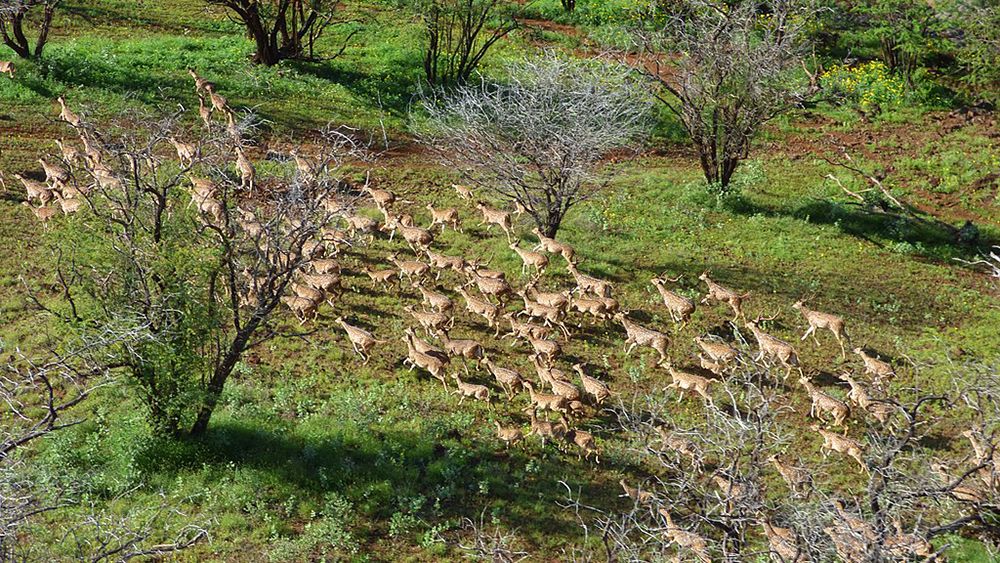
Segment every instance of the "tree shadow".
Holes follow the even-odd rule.
[[[735,214],[744,216],[789,217],[815,224],[836,226],[845,234],[859,238],[879,247],[886,247],[886,240],[901,246],[902,250],[914,253],[935,261],[952,264],[955,257],[973,259],[998,242],[981,233],[979,240],[965,242],[958,239],[953,231],[929,221],[922,221],[907,217],[869,212],[860,207],[828,200],[811,199],[794,207],[785,208],[765,206],[754,202],[741,195],[733,195],[724,201],[725,208]]]

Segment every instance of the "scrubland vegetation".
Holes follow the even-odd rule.
[[[0,3],[0,165],[3,193],[0,203],[0,561],[626,560],[633,561],[993,561],[1000,541],[1000,250],[1000,151],[997,122],[1000,11],[992,2],[640,2],[633,0],[438,0],[370,2],[202,0],[13,0]]]

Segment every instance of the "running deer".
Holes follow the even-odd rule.
[[[58,117],[70,125],[75,128],[79,128],[81,124],[81,118],[68,107],[64,98],[61,96],[56,99],[60,106],[61,111]]]
[[[54,199],[54,191],[43,183],[25,177],[20,174],[16,173],[12,176],[19,181],[25,188],[27,200],[37,199],[43,206],[46,205]]]
[[[171,136],[167,139],[175,149],[179,161],[182,166],[193,166],[195,160],[198,152],[197,146],[193,144],[180,141],[175,136]]]
[[[356,326],[348,324],[342,317],[338,317],[335,321],[344,329],[352,346],[354,351],[362,357],[364,364],[367,364],[370,358],[368,351],[377,344],[386,344],[388,341],[376,339],[371,332]]]
[[[410,314],[424,329],[428,334],[433,335],[445,331],[446,327],[449,328],[454,325],[454,318],[439,312],[427,312],[415,310],[412,306],[407,306],[403,309]]]
[[[205,101],[203,95],[199,93],[198,95],[199,107],[198,109],[199,115],[206,127],[211,131],[212,127],[212,117],[213,109],[205,104]]]
[[[460,405],[463,403],[465,398],[473,398],[473,399],[486,402],[487,406],[492,409],[492,404],[490,398],[490,393],[489,388],[483,385],[464,382],[456,372],[452,376],[456,383],[457,388],[454,393],[460,395]]]
[[[787,380],[791,373],[793,367],[799,370],[800,377],[803,373],[795,351],[793,347],[787,343],[763,331],[757,324],[763,319],[759,317],[753,321],[746,322],[747,328],[753,333],[758,344],[760,351],[754,361],[760,361],[766,357],[778,360],[780,364],[786,368],[786,372],[783,380]]]
[[[701,304],[707,304],[713,301],[728,304],[735,314],[733,321],[743,318],[742,303],[750,294],[749,292],[745,294],[740,294],[733,290],[721,285],[709,278],[707,270],[699,276],[699,279],[705,282],[708,288],[708,292],[705,297],[701,300]]]
[[[433,310],[444,313],[450,313],[454,308],[454,301],[446,295],[433,289],[428,289],[420,285],[415,285],[422,297],[424,303],[428,305]]]
[[[558,308],[546,306],[531,300],[521,291],[522,298],[525,306],[523,311],[518,314],[541,320],[545,326],[554,326],[559,328],[563,333],[566,340],[570,339],[570,332],[564,322],[565,315],[565,311]]]
[[[860,442],[854,439],[823,429],[817,424],[812,424],[809,428],[818,433],[823,439],[823,443],[820,448],[822,454],[825,460],[831,451],[834,451],[848,456],[855,460],[865,473],[870,471],[863,458],[863,448]]]
[[[318,303],[314,300],[296,295],[294,296],[287,296],[281,297],[281,301],[288,307],[299,320],[301,325],[305,323],[309,318],[315,319],[318,313],[317,307]]]
[[[82,153],[77,148],[61,139],[55,139],[54,142],[59,149],[65,163],[71,164],[80,158]]]
[[[642,346],[649,347],[656,351],[659,355],[659,363],[662,364],[668,360],[666,351],[669,344],[669,339],[666,334],[650,329],[641,326],[627,318],[623,312],[619,312],[613,317],[623,325],[626,332],[626,338],[623,349],[628,356],[636,346]]]
[[[578,459],[589,461],[591,454],[595,457],[595,464],[600,464],[600,454],[594,436],[589,432],[577,429],[571,429],[566,431],[564,438],[567,443],[574,445],[578,448]],[[561,424],[565,427],[567,423],[563,418]]]
[[[396,253],[391,253],[386,259],[397,267],[402,276],[405,276],[411,283],[422,280],[430,273],[430,265],[416,260],[400,260]]]
[[[431,213],[431,230],[436,225],[440,225],[442,234],[447,227],[451,227],[454,231],[462,232],[458,210],[454,208],[436,209],[431,203],[427,203],[426,208]]]
[[[464,200],[471,201],[474,199],[474,193],[469,187],[462,185],[456,184],[452,184],[452,187],[456,192],[460,198]]]
[[[513,242],[512,237],[512,218],[509,212],[489,207],[481,202],[477,202],[475,206],[482,214],[482,219],[478,225],[486,225],[488,230],[494,225],[499,226],[505,233],[507,237],[508,243]]]
[[[669,359],[665,361],[665,366],[671,376],[672,382],[666,387],[677,389],[679,393],[677,402],[683,400],[685,391],[692,391],[698,394],[710,404],[713,404],[713,400],[709,390],[710,385],[716,381],[683,370],[674,368]]]
[[[850,373],[844,372],[837,377],[848,384],[850,389],[846,397],[859,407],[869,413],[882,423],[887,423],[892,414],[896,411],[892,404],[881,401],[873,401],[864,385],[853,378]]]
[[[70,174],[67,169],[54,163],[51,163],[41,157],[38,161],[42,167],[46,177],[46,181],[54,185],[64,184],[70,180]]]
[[[827,313],[812,310],[806,307],[802,300],[798,300],[792,306],[801,313],[808,322],[809,327],[800,339],[804,341],[807,337],[811,336],[818,347],[820,344],[815,334],[816,329],[827,329],[832,333],[842,349],[842,359],[846,360],[846,350],[844,341],[849,339],[846,332],[844,319],[839,316]]]
[[[548,365],[552,365],[562,350],[558,342],[546,339],[538,339],[529,337],[528,341],[532,348],[535,357],[545,360]]]
[[[188,74],[194,79],[195,85],[196,93],[200,94],[203,92],[207,92],[212,89],[215,85],[198,74],[193,68],[189,67],[187,70]]]
[[[496,298],[501,307],[503,307],[506,299],[514,292],[511,287],[503,278],[484,276],[478,271],[469,271],[468,277],[477,287],[484,296]]]
[[[415,254],[427,249],[434,240],[434,236],[429,230],[418,227],[405,225],[400,223],[395,226],[402,236],[404,240]]]
[[[403,359],[403,364],[409,366],[409,371],[418,368],[425,370],[434,378],[441,381],[446,393],[448,391],[447,378],[444,372],[446,361],[437,356],[421,352],[417,349],[412,338],[408,335],[404,335],[408,351],[407,358]]]
[[[226,113],[230,113],[227,99],[216,92],[216,86],[210,83],[205,85],[205,91],[208,93],[210,102],[214,110]]]
[[[16,70],[13,62],[9,61],[0,61],[0,74],[8,74],[9,78],[14,80]]]
[[[658,509],[658,513],[665,518],[667,525],[663,532],[668,541],[676,544],[682,548],[688,550],[695,556],[697,560],[703,563],[711,563],[712,560],[709,554],[707,542],[703,537],[695,533],[682,529],[675,524],[668,510],[662,507]]]
[[[614,301],[609,298],[603,298],[597,297],[593,298],[581,297],[573,297],[570,302],[571,309],[593,317],[599,321],[607,321],[614,318],[616,311],[609,307],[609,301]],[[583,320],[578,323],[578,328],[582,328]]]
[[[574,278],[576,285],[574,292],[591,292],[598,296],[611,298],[613,285],[611,282],[594,277],[583,273],[578,270],[575,263],[569,261],[566,266]]]
[[[772,455],[769,460],[789,487],[794,495],[801,496],[808,499],[813,487],[813,480],[811,472],[807,469],[782,460],[778,455]]]
[[[793,529],[775,526],[767,519],[759,521],[767,538],[771,552],[771,560],[780,563],[804,563],[808,560],[808,556],[799,546],[798,536]]]
[[[512,330],[501,338],[513,337],[516,339],[539,338],[546,338],[550,336],[554,330],[552,327],[539,325],[534,324],[530,322],[521,322],[516,320],[516,315],[512,312],[508,312],[503,315],[508,321]]]
[[[370,279],[372,289],[375,289],[377,284],[381,285],[386,290],[391,289],[393,285],[399,284],[400,274],[397,270],[389,269],[384,269],[378,270],[366,265],[362,269]]]
[[[463,287],[456,287],[453,289],[465,299],[467,310],[472,314],[481,316],[486,320],[489,327],[495,329],[494,337],[499,336],[500,327],[498,322],[501,314],[501,309],[487,300],[476,297],[471,294]]]
[[[696,308],[695,303],[691,300],[668,289],[664,284],[668,281],[676,283],[681,278],[668,278],[662,276],[652,278],[651,282],[659,293],[672,319],[683,327],[688,323]]]
[[[494,421],[497,429],[497,436],[504,444],[505,449],[509,449],[510,445],[515,445],[523,439],[524,437],[522,430],[517,427],[505,427],[501,425],[499,421]]]
[[[241,188],[246,189],[252,193],[254,189],[256,178],[256,170],[253,164],[245,154],[242,148],[237,145],[235,151],[237,157],[236,166],[241,178]]]
[[[408,339],[413,348],[420,352],[437,358],[445,364],[450,364],[450,357],[445,350],[437,347],[418,337],[412,328],[408,327],[404,331],[404,338]]]
[[[534,301],[543,305],[565,310],[570,303],[570,297],[569,292],[565,291],[559,292],[541,292],[537,291],[538,278],[531,280],[525,287],[523,295],[527,296]]]
[[[644,490],[640,487],[630,487],[623,478],[619,482],[625,494],[620,496],[626,496],[631,499],[634,503],[641,505],[649,504],[655,501],[656,499],[655,495],[650,491]]]
[[[532,249],[537,251],[543,249],[547,252],[560,255],[568,262],[573,262],[575,254],[573,247],[566,243],[560,242],[553,238],[548,237],[542,234],[536,226],[531,232],[537,236],[540,242]]]
[[[449,269],[457,273],[461,273],[467,268],[467,263],[464,258],[445,255],[433,252],[429,249],[425,249],[425,253],[431,266],[435,268],[435,280],[440,280],[442,271]]]
[[[589,395],[594,398],[595,403],[599,405],[611,395],[610,387],[604,382],[585,373],[583,364],[579,363],[574,363],[572,368],[579,376],[585,392]]]
[[[561,438],[565,431],[564,425],[554,423],[547,421],[537,419],[536,409],[529,407],[524,411],[529,414],[531,428],[527,436],[536,435],[540,437],[543,448],[549,438],[555,443]]]
[[[696,444],[691,440],[676,432],[673,432],[662,426],[655,426],[656,429],[664,446],[669,450],[674,452],[689,459],[695,472],[700,473],[702,469],[703,461],[703,454]]]
[[[699,336],[694,338],[695,342],[702,351],[711,359],[724,365],[729,363],[739,357],[739,351],[727,343],[721,340],[716,340],[714,336],[710,339]]]
[[[361,233],[370,235],[369,243],[374,240],[374,235],[378,230],[379,224],[377,220],[361,215],[350,215],[345,218],[349,234],[354,237]]]
[[[487,369],[494,377],[498,383],[511,400],[522,389],[526,388],[525,385],[526,380],[515,370],[498,366],[491,360],[488,356],[484,355],[482,360]]]
[[[538,392],[535,391],[534,384],[530,381],[524,381],[523,386],[527,388],[530,396],[530,401],[535,408],[541,410],[547,410],[564,414],[568,413],[569,401],[561,395]]]
[[[439,338],[446,354],[450,357],[461,357],[463,360],[463,366],[467,374],[469,373],[468,369],[467,360],[473,360],[479,363],[484,361],[485,353],[483,346],[477,341],[469,339],[452,339],[448,337],[446,333],[440,333]]]
[[[376,188],[366,185],[360,188],[371,197],[376,206],[385,211],[397,200],[395,194],[388,190]]]
[[[895,372],[893,367],[888,363],[876,356],[869,355],[863,348],[855,347],[852,351],[861,358],[864,364],[865,374],[871,374],[878,382],[895,377]]]
[[[525,250],[519,247],[517,243],[509,243],[509,248],[515,251],[522,261],[521,272],[522,276],[527,274],[529,268],[534,268],[536,276],[535,279],[541,276],[548,265],[549,261],[547,256],[541,253]]]
[[[843,426],[850,414],[850,410],[847,404],[817,388],[808,378],[800,377],[799,382],[806,390],[811,399],[811,404],[809,416],[822,420],[822,414],[827,413],[833,417],[833,426]]]

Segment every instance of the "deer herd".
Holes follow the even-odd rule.
[[[341,242],[373,241],[383,235],[391,244],[397,233],[405,244],[383,257],[384,267],[363,263],[354,270],[370,279],[370,290],[399,297],[407,292],[421,304],[401,307],[410,322],[400,336],[376,335],[387,324],[370,331],[339,309],[336,320],[355,354],[367,365],[376,349],[389,354],[395,341],[406,347],[402,366],[425,373],[460,400],[484,403],[490,410],[524,401],[510,412],[526,414],[525,419],[495,414],[496,438],[508,449],[535,435],[542,443],[573,448],[580,458],[600,463],[600,446],[594,434],[576,425],[599,411],[615,393],[609,375],[600,376],[598,367],[570,357],[569,372],[558,367],[569,344],[598,330],[622,329],[625,357],[642,348],[653,352],[654,365],[681,402],[687,394],[711,404],[713,386],[747,361],[778,367],[785,383],[794,371],[809,401],[810,428],[821,442],[819,453],[844,455],[866,472],[863,443],[847,435],[852,418],[870,416],[885,422],[894,410],[872,395],[886,396],[886,384],[895,374],[893,366],[869,350],[851,345],[842,316],[811,309],[801,300],[791,305],[804,320],[803,342],[809,337],[819,347],[818,331],[829,331],[846,361],[848,348],[860,359],[861,376],[846,370],[837,377],[850,388],[842,400],[808,375],[794,345],[770,333],[767,324],[778,316],[747,318],[745,310],[750,294],[723,285],[706,271],[698,277],[707,290],[699,301],[675,287],[682,277],[654,276],[648,282],[662,304],[662,314],[680,330],[697,321],[699,309],[712,304],[724,305],[732,315],[729,340],[713,334],[698,335],[691,343],[697,363],[686,366],[676,361],[681,347],[664,327],[655,327],[616,297],[615,283],[580,270],[587,262],[572,246],[533,228],[537,243],[526,245],[516,231],[519,208],[509,211],[493,207],[468,186],[453,185],[459,200],[472,205],[463,211],[479,218],[479,237],[498,227],[512,256],[520,262],[520,287],[507,273],[489,268],[483,260],[446,253],[439,236],[447,231],[463,232],[462,209],[427,202],[423,207],[430,215],[425,229],[405,207],[410,202],[385,189],[365,187],[364,192],[382,221],[356,212],[343,218],[343,229],[327,229],[304,252],[311,260],[282,301],[301,324],[316,320],[323,302],[337,310],[341,294],[360,287],[345,288],[344,253]],[[67,168],[81,161],[100,187],[117,181],[100,160],[81,121],[60,96],[60,119],[78,131],[83,149],[58,139],[62,159],[40,159],[44,182],[15,174],[26,192],[25,203],[43,223],[56,214],[53,202],[67,215],[81,209],[80,189],[69,186]],[[202,120],[211,129],[213,113],[221,112],[232,127],[234,114],[215,86],[192,70]],[[812,475],[795,461],[775,456],[769,460],[794,495],[810,489]],[[704,538],[680,528],[661,507],[669,539],[705,561],[709,560]],[[212,183],[192,177],[191,202],[209,218],[220,209]],[[237,143],[235,167],[244,188],[251,192],[256,182],[256,168]],[[787,530],[764,521],[764,531],[776,553],[785,553],[794,542]],[[663,445],[694,460],[696,448],[683,437],[662,430]],[[179,161],[190,163],[198,156],[198,146],[170,136]],[[295,165],[301,174],[320,175],[319,166],[295,151]],[[625,494],[638,504],[649,502],[653,495],[621,481]],[[481,340],[455,337],[456,327],[468,333],[482,321]],[[522,356],[535,371],[534,375],[514,366],[511,357]],[[741,325],[753,337],[757,353],[751,353],[739,330]],[[13,65],[0,63],[0,72],[14,73]],[[244,229],[253,227],[253,217],[243,218]],[[557,265],[564,266],[568,276],[554,274]],[[509,339],[513,355],[500,343]],[[470,317],[459,322],[463,309]]]

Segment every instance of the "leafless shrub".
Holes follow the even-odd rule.
[[[467,518],[463,520],[462,529],[463,539],[459,541],[458,545],[466,554],[470,558],[478,560],[486,560],[501,563],[514,563],[528,559],[530,554],[515,547],[518,541],[515,531],[506,531],[496,522],[487,525],[485,508],[477,521]]]
[[[698,151],[702,170],[709,184],[726,190],[740,162],[748,156],[753,138],[764,124],[792,107],[816,88],[815,81],[798,80],[793,73],[800,66],[806,27],[812,20],[811,5],[795,0],[772,0],[767,2],[704,0],[683,0],[678,2],[655,2],[652,20],[646,23],[656,31],[641,31],[636,34],[642,54],[634,65],[662,89],[656,96],[680,121]]]
[[[634,142],[645,129],[647,105],[641,84],[627,75],[618,65],[605,62],[578,62],[549,54],[541,58],[524,60],[509,65],[507,81],[499,84],[483,78],[478,83],[466,85],[436,97],[424,96],[422,105],[430,117],[421,137],[451,167],[468,171],[468,179],[506,200],[521,204],[544,235],[554,237],[568,209],[608,184],[609,177],[598,173],[602,159]]]

